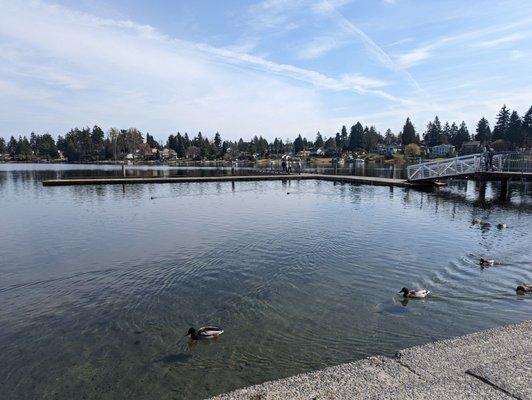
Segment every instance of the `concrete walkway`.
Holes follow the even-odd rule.
[[[441,341],[411,348],[400,351],[394,358],[374,357],[313,372],[299,375],[238,390],[212,398],[216,400],[316,399],[463,399],[532,399],[532,319],[518,324],[489,330],[449,340]]]

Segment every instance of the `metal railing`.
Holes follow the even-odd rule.
[[[500,172],[513,172],[530,173],[532,168],[532,153],[529,151],[525,152],[506,152],[494,154],[490,164],[487,153],[479,153],[447,159],[411,165],[407,167],[407,179],[410,181],[429,180],[434,179],[464,176],[490,170]]]

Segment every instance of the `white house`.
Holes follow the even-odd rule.
[[[433,157],[446,157],[455,155],[456,151],[454,146],[449,144],[442,144],[440,145],[434,146],[430,148],[430,156]]]

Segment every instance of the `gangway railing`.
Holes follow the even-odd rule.
[[[443,178],[457,177],[461,176],[472,175],[479,172],[491,171],[504,172],[523,172],[530,173],[532,168],[532,154],[529,150],[528,152],[507,152],[494,154],[491,163],[489,163],[488,153],[481,153],[468,155],[442,160],[427,162],[411,165],[407,167],[407,178],[409,181],[432,180]]]

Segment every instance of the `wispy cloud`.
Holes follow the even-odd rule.
[[[508,35],[495,39],[483,41],[475,45],[479,47],[490,48],[503,44],[519,41],[523,39],[527,38],[527,35],[519,33]]]
[[[299,49],[296,54],[297,58],[305,60],[318,58],[325,54],[326,54],[333,50],[340,48],[348,43],[345,37],[332,34],[334,35],[327,35],[315,37],[308,42]]]
[[[511,23],[492,26],[488,28],[476,29],[440,37],[430,42],[406,52],[393,56],[402,67],[407,68],[418,64],[432,57],[434,50],[447,46],[459,44],[463,46],[469,45],[471,47],[483,47],[487,48],[496,46],[500,44],[521,40],[529,36],[528,34],[518,33],[508,35],[495,39],[478,42],[479,38],[514,29],[519,29],[524,26],[528,26],[532,22],[532,18],[528,17]]]
[[[380,89],[384,84],[377,80],[358,75],[336,77],[288,64],[278,63],[244,52],[242,48],[219,47],[168,37],[150,26],[140,25],[130,21],[106,19],[37,1],[30,5],[10,2],[6,4],[0,17],[0,38],[27,51],[11,55],[0,68],[0,79],[11,80],[10,93],[0,93],[0,107],[8,111],[13,105],[14,96],[40,88],[52,102],[43,99],[42,104],[34,100],[33,108],[47,109],[46,115],[60,115],[64,126],[80,124],[102,123],[131,125],[137,122],[150,123],[162,131],[180,126],[185,129],[219,129],[222,125],[233,134],[248,134],[253,131],[288,134],[302,128],[301,121],[316,129],[323,123],[316,89],[335,92],[347,92],[378,97],[387,101],[402,101]],[[38,124],[40,119],[34,118],[30,124]],[[228,120],[228,115],[241,116]]]
[[[411,51],[400,54],[396,56],[397,61],[402,67],[407,68],[417,64],[424,60],[428,59],[432,55],[430,54],[431,46],[416,48]]]
[[[340,28],[362,42],[369,53],[383,65],[388,68],[395,71],[399,71],[405,75],[409,81],[411,83],[418,89],[420,89],[419,85],[409,72],[403,69],[403,67],[395,62],[375,41],[353,23],[343,16],[343,15],[335,6],[333,2],[326,0],[321,0],[320,12],[333,18]]]
[[[250,5],[247,15],[249,26],[256,30],[280,30],[287,31],[297,29],[299,24],[292,19],[289,12],[298,9],[304,2],[304,0],[262,0],[264,1]]]

